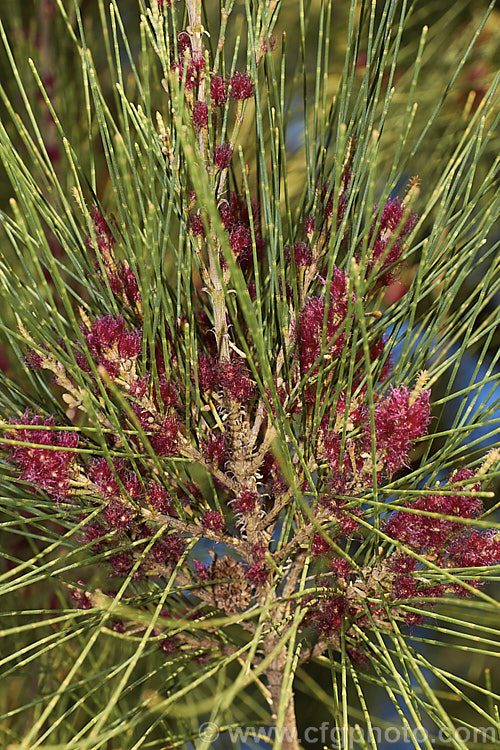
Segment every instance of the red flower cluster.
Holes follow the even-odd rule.
[[[123,460],[115,459],[111,466],[106,459],[102,458],[91,462],[88,473],[89,480],[93,483],[95,492],[109,501],[102,511],[102,516],[106,523],[108,528],[121,534],[132,530],[137,513],[130,501],[137,501],[142,498],[142,488],[136,473],[127,470]]]
[[[494,531],[463,530],[465,525],[458,521],[451,521],[398,511],[391,518],[386,526],[386,532],[422,554],[430,553],[440,567],[445,569],[490,566],[500,563],[500,540]],[[391,601],[408,600],[419,598],[438,598],[450,593],[464,598],[470,595],[470,590],[460,583],[429,585],[424,576],[419,576],[419,562],[409,555],[395,552],[391,557],[391,568],[394,574],[392,578],[390,594]],[[476,498],[457,495],[453,496],[427,498],[423,504],[418,501],[412,504],[411,508],[466,518],[476,518],[482,511],[482,503]],[[424,621],[424,614],[407,613],[404,618],[408,624],[415,625]],[[479,579],[469,579],[464,581],[469,587],[478,588],[485,582]],[[405,524],[409,529],[402,529]]]
[[[36,444],[31,447],[23,445],[10,445],[10,452],[11,459],[20,469],[20,479],[32,483],[58,500],[65,499],[69,493],[74,463],[77,456],[76,452],[65,450],[69,448],[76,449],[79,443],[78,433],[71,431],[58,431],[51,429],[27,429],[17,428],[7,433],[8,439],[20,442]],[[27,410],[19,422],[25,425],[38,425],[51,428],[55,426],[55,421],[53,417],[43,419],[38,415],[30,417]]]
[[[448,565],[454,568],[477,567],[494,565],[500,562],[500,536],[492,530],[480,531],[473,529],[464,532],[454,539],[448,548]]]
[[[177,42],[178,60],[172,67],[178,71],[180,84],[185,76],[185,90],[190,91],[199,85],[205,76],[206,64],[205,57],[198,53],[193,52],[190,35],[185,30],[178,34]],[[222,107],[227,101],[228,97],[239,101],[246,100],[254,95],[254,83],[248,73],[236,72],[226,82],[219,74],[213,73],[209,85],[211,104],[216,107]]]
[[[219,145],[214,147],[213,158],[214,166],[219,169],[225,168],[229,166],[233,153],[233,149],[231,145],[227,143],[223,143]]]
[[[109,527],[121,533],[131,529],[134,519],[134,513],[132,509],[119,500],[116,499],[109,502],[102,512],[103,517],[106,521]]]
[[[331,514],[337,525],[334,529],[329,532],[332,539],[336,539],[340,536],[350,537],[357,529],[359,525],[359,518],[362,512],[357,508],[347,509],[343,507],[346,503],[346,499],[341,499],[334,494],[341,495],[348,492],[351,488],[349,485],[353,475],[349,470],[345,469],[340,473],[332,472],[333,476],[330,483],[332,492],[321,496],[319,501],[322,505],[330,510]],[[346,463],[351,463],[348,457]]]
[[[147,436],[152,448],[158,456],[169,456],[176,455],[178,446],[179,432],[179,422],[174,414],[168,414],[161,417],[156,417],[151,412],[137,404],[133,404],[133,409],[140,425],[144,432]]]
[[[178,36],[178,41],[177,45],[178,51],[178,61],[173,66],[174,70],[178,71],[179,79],[181,85],[185,76],[185,88],[188,92],[199,85],[205,76],[205,71],[206,65],[205,58],[200,54],[194,54],[192,48],[191,40],[188,32],[180,32]]]
[[[311,610],[306,621],[308,624],[312,624],[314,628],[324,635],[331,635],[336,631],[340,631],[343,617],[347,614],[348,603],[346,598],[342,593],[321,601],[315,606]]]
[[[116,266],[116,270],[107,272],[108,281],[111,290],[116,297],[123,300],[131,306],[141,301],[141,296],[138,285],[137,280],[135,275],[126,261],[120,261]]]
[[[98,553],[102,551],[104,544],[103,538],[107,533],[107,532],[103,525],[95,522],[96,523],[88,524],[83,528],[82,540],[84,544],[91,544],[95,552]]]
[[[324,297],[309,297],[303,309],[299,315],[299,323],[300,331],[295,331],[302,371],[307,372],[313,365],[321,353],[322,338],[324,323],[326,319],[325,353],[338,358],[342,354],[346,341],[345,325],[348,311],[348,280],[345,274],[335,266],[331,285],[328,308],[326,312],[326,302]]]
[[[236,72],[230,77],[229,90],[229,95],[236,100],[244,100],[253,96],[254,92],[254,84],[250,77],[247,73]]]
[[[330,564],[331,571],[340,579],[345,579],[343,580],[348,581],[352,571],[352,568],[348,561],[342,558],[334,557]]]
[[[253,513],[258,506],[259,497],[257,493],[249,490],[243,490],[233,502],[232,500],[232,507],[235,513],[246,515]]]
[[[227,362],[218,362],[216,358],[206,355],[201,355],[198,362],[198,375],[200,388],[202,392],[221,390],[230,398],[241,403],[249,400],[255,391],[255,382],[251,380],[249,371],[239,357],[233,357]]]
[[[324,537],[324,536],[316,532],[313,538],[312,548],[312,552],[314,555],[321,556],[328,554],[332,551],[331,545],[328,542]]]
[[[376,470],[379,481],[391,476],[394,472],[408,464],[409,454],[416,440],[425,435],[430,418],[429,390],[410,391],[404,386],[392,389],[388,395],[380,398],[375,405],[375,434]],[[349,430],[343,443],[341,434],[325,425],[322,435],[322,443],[324,455],[330,463],[331,471],[329,483],[330,492],[321,499],[322,503],[328,507],[337,502],[333,498],[337,495],[348,495],[372,485],[373,479],[371,431],[367,404],[358,398],[348,410]],[[335,411],[342,416],[346,410],[345,396],[341,393]],[[352,521],[341,519],[347,528]],[[383,369],[379,379],[386,375]],[[365,394],[367,389],[362,389],[361,395]]]
[[[202,524],[204,528],[209,531],[213,531],[215,533],[219,533],[223,531],[225,527],[224,519],[220,511],[207,510],[203,513],[202,520]]]
[[[463,530],[464,526],[459,520],[445,520],[441,518],[420,514],[414,511],[419,511],[466,519],[478,518],[482,511],[482,504],[479,498],[469,495],[461,495],[458,488],[457,494],[441,495],[428,495],[413,501],[405,501],[404,506],[408,508],[413,512],[397,511],[391,516],[385,528],[385,532],[393,538],[420,552],[428,550],[445,552],[448,544]],[[462,481],[473,476],[471,472],[466,470],[456,474],[452,479],[456,481]],[[466,489],[474,490],[474,486],[469,484]]]
[[[366,272],[367,277],[374,269],[381,274],[378,283],[382,286],[388,286],[394,279],[394,272],[392,267],[400,261],[405,237],[411,232],[418,220],[416,213],[409,213],[405,204],[397,198],[393,199],[389,198],[383,210],[379,220],[374,219],[369,234],[369,244],[373,244]],[[374,213],[377,212],[377,206],[374,206]]]
[[[375,407],[375,426],[376,448],[384,465],[384,472],[388,475],[407,464],[409,450],[414,440],[425,435],[430,419],[429,390],[422,390],[414,400],[412,394],[404,385],[392,389],[389,395],[380,400]],[[365,427],[365,438],[367,447],[371,445],[369,425]]]
[[[98,251],[104,256],[108,256],[110,251],[116,243],[116,241],[109,225],[101,211],[95,205],[93,208],[92,223],[93,233],[94,231]],[[91,235],[87,236],[87,245],[92,248],[95,246]]]
[[[164,372],[159,378],[158,382],[159,396],[164,407],[175,407],[179,406],[179,395],[177,390],[167,378]],[[158,401],[158,394],[155,393],[157,405],[159,406]]]
[[[88,594],[85,590],[73,588],[70,592],[72,598],[76,605],[80,609],[88,609],[93,607],[92,603],[90,598]],[[79,579],[78,583],[81,587],[85,585],[84,581],[80,580]]]
[[[171,415],[163,418],[159,427],[153,434],[149,436],[149,440],[153,449],[158,456],[172,456],[177,454],[179,431],[179,424],[175,416]]]
[[[297,267],[307,267],[311,266],[313,259],[312,251],[306,243],[302,242],[298,242],[293,245],[293,258]],[[291,261],[292,257],[290,246],[285,246],[285,258],[287,261]]]
[[[124,485],[126,471],[124,461],[120,459],[112,461],[113,469],[106,458],[99,458],[93,460],[90,464],[88,475],[90,480],[96,487],[100,494],[107,499],[114,497],[120,496],[120,484]]]
[[[219,206],[219,211],[224,228],[228,231],[229,244],[240,265],[244,269],[251,267],[253,260],[253,252],[252,233],[247,203],[245,199],[232,192],[228,200],[222,201]],[[264,241],[261,234],[259,214],[257,203],[253,200],[251,204],[253,229],[257,254],[257,258],[261,258],[264,245]],[[192,213],[189,219],[189,228],[194,236],[205,236],[205,229],[200,213]],[[226,166],[225,161],[228,152],[226,148],[231,148],[224,143],[225,154],[220,163]],[[221,257],[221,263],[224,268],[226,262]]]
[[[224,467],[225,463],[229,460],[229,453],[224,434],[209,434],[206,441],[203,442],[201,446],[203,454],[208,461],[218,467]]]
[[[96,319],[89,329],[84,323],[81,327],[85,342],[91,355],[97,364],[105,368],[110,378],[115,379],[123,367],[130,367],[130,363],[136,359],[142,350],[142,333],[141,329],[127,330],[124,317],[109,315]],[[78,357],[79,364],[86,372],[90,369],[84,356],[81,352]]]
[[[344,217],[347,206],[347,197],[346,190],[349,185],[351,176],[350,173],[346,173],[340,190],[338,195],[337,202],[336,229],[338,229]],[[333,217],[334,201],[335,195],[333,189],[328,191],[327,186],[323,185],[321,194],[321,198],[324,208],[324,215],[327,220]]]
[[[127,305],[132,306],[141,301],[137,280],[129,265],[126,261],[115,261],[113,249],[116,242],[108,223],[99,209],[94,206],[93,213],[93,232],[95,236],[95,245],[92,236],[88,236],[87,243],[90,247],[95,248],[100,255],[110,288],[114,295]],[[102,283],[101,266],[97,262],[96,269]]]
[[[236,193],[232,192],[228,201],[223,201],[219,208],[222,222],[229,235],[229,243],[242,268],[248,267],[252,262],[253,253],[252,248],[252,235],[250,225],[250,220],[247,202],[244,197],[240,197]],[[257,258],[261,257],[264,245],[260,230],[260,221],[257,203],[252,200],[251,205],[253,226],[257,253]]]
[[[215,75],[211,78],[210,85],[210,96],[212,104],[219,107],[224,105],[228,98],[228,89],[227,82],[219,75]]]
[[[162,514],[175,516],[176,514],[172,498],[168,491],[161,485],[153,481],[149,483],[147,490],[147,500],[149,505],[155,510]]]
[[[270,49],[271,51],[275,49],[277,43],[277,39],[275,35],[271,35],[269,38],[269,46],[266,39],[264,38],[262,42],[262,51],[266,54]]]
[[[195,128],[198,131],[204,128],[208,127],[208,107],[206,103],[197,100],[193,106],[192,121]]]
[[[115,575],[121,577],[125,577],[129,575],[134,565],[134,559],[130,551],[125,551],[121,552],[118,552],[112,555],[107,559],[112,568]],[[139,579],[142,577],[140,572],[138,569],[133,578]]]
[[[266,566],[260,563],[254,563],[249,565],[246,572],[246,577],[248,581],[257,586],[265,584],[269,576],[269,572]]]

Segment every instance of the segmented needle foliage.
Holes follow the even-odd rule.
[[[2,659],[5,686],[14,698],[1,700],[6,748],[126,748],[209,747],[213,739],[199,729],[208,719],[219,733],[259,725],[273,727],[274,748],[303,748],[304,703],[312,695],[335,731],[363,726],[367,747],[376,748],[377,701],[382,693],[415,747],[467,747],[456,727],[482,726],[500,733],[496,689],[489,677],[470,677],[442,652],[473,656],[483,668],[499,655],[495,586],[500,568],[500,538],[493,483],[499,472],[498,293],[498,79],[483,70],[483,85],[460,97],[495,4],[453,32],[451,77],[429,98],[428,67],[452,17],[435,18],[404,0],[329,2],[203,4],[198,0],[96,4],[96,14],[81,3],[60,0],[39,11],[38,60],[20,61],[21,42],[2,27],[3,45],[16,87],[0,89],[7,118],[0,125],[0,151],[13,198],[1,215],[3,252],[0,264],[4,343],[19,366],[1,377],[1,478],[6,565],[0,579],[5,598]],[[86,139],[71,136],[70,116],[57,112],[73,91],[57,89],[58,61],[48,42],[51,23],[65,34],[81,78],[73,82]],[[293,45],[284,31],[292,22],[301,32]],[[464,718],[451,699],[458,695],[469,709]]]

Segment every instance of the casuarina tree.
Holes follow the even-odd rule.
[[[489,742],[499,730],[498,693],[487,668],[498,652],[498,604],[495,599],[500,553],[494,482],[499,470],[498,319],[498,83],[481,52],[494,3],[470,19],[463,3],[452,3],[444,15],[405,0],[339,3],[230,2],[225,8],[199,0],[80,3],[39,3],[35,25],[26,9],[3,13],[4,64],[12,77],[1,90],[5,116],[0,127],[0,150],[12,197],[2,212],[2,337],[14,365],[3,377],[0,398],[4,567],[3,666],[7,697],[2,699],[5,747],[91,749],[241,746],[258,739],[287,750],[354,741],[361,747],[385,747],[381,729],[397,728],[409,747],[473,747],[472,728],[482,727]],[[458,655],[481,664],[476,678],[464,673]],[[482,89],[469,75],[482,59]],[[393,719],[379,718],[382,695]]]

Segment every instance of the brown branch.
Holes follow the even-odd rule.
[[[169,516],[141,507],[140,511],[142,516],[147,520],[153,520],[162,524],[166,527],[185,534],[192,538],[198,539],[205,538],[215,542],[221,542],[236,550],[248,561],[251,557],[251,548],[247,541],[227,534],[216,533],[206,529],[199,525],[185,521],[175,517]]]

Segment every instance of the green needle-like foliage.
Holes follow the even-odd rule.
[[[60,0],[1,8],[0,156],[5,178],[0,195],[0,351],[1,643],[0,739],[10,750],[117,750],[268,745],[285,750],[330,746],[387,747],[397,737],[399,748],[494,748],[500,740],[499,626],[500,524],[494,493],[500,458],[498,209],[499,205],[498,14],[493,3],[434,2],[331,0],[210,3],[199,0],[118,2]]]

